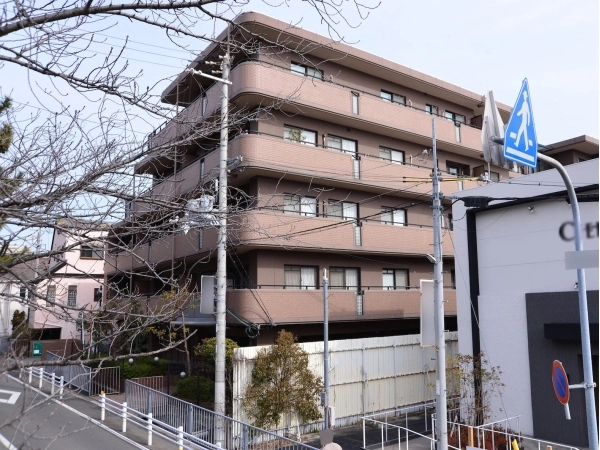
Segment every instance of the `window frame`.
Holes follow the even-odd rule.
[[[46,307],[53,308],[56,306],[56,285],[48,285],[46,289]]]
[[[471,167],[467,165],[446,160],[446,168],[445,170],[448,174],[456,176],[458,178],[466,176],[470,174]],[[455,173],[451,172],[450,168],[458,170],[457,171],[457,173]]]
[[[358,142],[357,140],[345,138],[337,135],[327,135],[327,144],[326,148],[331,149],[356,156],[358,153]],[[344,141],[354,143],[354,151],[344,150]],[[334,147],[330,145],[332,139],[340,139],[340,148]]]
[[[405,151],[401,150],[397,150],[389,147],[383,146],[379,146],[379,158],[383,160],[392,162],[393,163],[405,165]],[[393,158],[393,154],[392,152],[396,153],[401,154],[402,158],[402,161],[394,160]],[[389,152],[389,158],[382,156],[382,151],[386,151]]]
[[[308,77],[315,79],[324,80],[324,70],[320,69],[309,66],[305,64],[298,63],[294,61],[290,61],[290,70],[292,73]],[[299,70],[294,70],[294,67],[303,69],[302,72]],[[319,76],[315,76],[316,73]]]
[[[381,88],[380,98],[384,101],[390,103],[394,103],[406,106],[406,96],[398,94],[393,93],[393,92],[382,89]],[[391,97],[389,99],[385,97],[384,98],[384,94],[388,95]],[[402,99],[402,101],[397,101],[396,98],[398,97]]]
[[[425,107],[425,112],[430,115],[440,116],[439,115],[439,110],[438,106],[431,104],[426,104]],[[435,112],[433,111],[435,108]]]
[[[70,307],[76,307],[77,305],[77,285],[69,285],[67,289],[67,306]],[[74,292],[74,296],[70,295]]]
[[[329,288],[339,290],[347,290],[351,291],[355,290],[359,292],[361,283],[360,284],[361,275],[360,271],[360,267],[331,266],[329,268]],[[349,286],[347,283],[347,270],[356,270],[356,286]],[[332,281],[332,273],[335,273],[343,272],[343,285],[341,286],[333,285],[331,281]]]
[[[382,268],[382,284],[383,290],[410,290],[410,269],[394,269]],[[396,286],[396,271],[401,271],[405,272],[406,276],[406,286]],[[388,276],[389,274],[393,275],[393,286],[385,286],[383,283],[383,276],[387,274]]]
[[[383,206],[381,206],[381,216],[380,214],[381,223],[385,225],[403,226],[407,226],[408,223],[407,218],[408,214],[407,213],[407,208],[398,208]],[[400,222],[396,223],[394,219],[395,219],[394,214],[397,211],[402,211],[404,214],[404,222],[400,223]],[[383,220],[384,213],[391,213],[391,221]],[[384,209],[388,209],[385,212]]]
[[[302,145],[317,146],[318,133],[316,131],[307,129],[300,127],[295,126],[286,124],[284,124],[283,131],[283,139],[290,142],[297,143]],[[300,141],[290,137],[286,137],[286,129],[290,130],[300,131]],[[314,141],[304,140],[303,132],[314,134]]]
[[[328,205],[326,217],[335,218],[341,220],[346,220],[359,221],[359,203],[355,202],[340,201],[332,199],[328,199]],[[353,205],[357,208],[355,209],[356,213],[356,217],[350,217],[345,215],[344,213],[347,209],[345,205]],[[341,215],[335,215],[331,214],[331,210],[332,206],[340,206]]]
[[[319,267],[310,265],[284,264],[284,289],[310,290],[314,290],[319,289],[319,279],[318,277]],[[292,285],[288,286],[285,281],[285,275],[286,271],[290,271],[298,269],[301,273],[303,268],[308,270],[309,268],[314,270],[314,276],[315,282],[314,286],[310,285],[306,285],[306,286],[302,284],[302,278],[300,274],[300,286]]]
[[[80,245],[80,259],[85,259],[100,260],[104,259],[104,249],[99,247],[95,247],[91,245]],[[89,255],[84,255],[84,252],[89,252]]]
[[[317,197],[305,196],[298,194],[294,194],[284,193],[284,205],[283,212],[287,214],[296,214],[308,217],[318,217],[318,202]],[[306,199],[314,200],[314,213],[302,211],[303,202],[301,201]],[[285,208],[289,205],[294,206],[294,203],[286,203],[286,200],[288,197],[292,199],[297,198],[298,200],[298,210],[291,210]]]
[[[443,117],[448,120],[452,121],[456,124],[466,124],[466,117],[465,115],[453,112],[453,111],[446,110],[444,111],[444,115]],[[457,119],[461,116],[462,120],[462,121]]]
[[[484,170],[484,174],[489,181],[496,183],[500,182],[500,176],[499,172]]]

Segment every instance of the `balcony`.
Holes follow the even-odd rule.
[[[431,115],[416,108],[382,101],[379,96],[364,92],[360,96],[359,114],[352,114],[351,92],[357,89],[330,82],[306,77],[291,73],[289,69],[262,62],[249,61],[237,65],[231,72],[230,78],[233,84],[230,90],[231,98],[248,96],[248,103],[264,104],[264,97],[279,101],[294,106],[296,113],[299,107],[306,114],[328,121],[341,123],[356,128],[366,128],[373,131],[409,141],[429,144],[431,140]],[[174,139],[178,133],[184,134],[201,122],[203,118],[215,113],[220,106],[221,86],[217,83],[206,91],[205,110],[203,116],[202,109],[203,98],[199,97],[183,110],[176,119],[161,128],[152,139],[153,146],[166,144]],[[471,156],[478,157],[481,153],[481,130],[465,125],[458,127],[453,122],[440,118],[436,123],[436,135],[440,148],[453,150]]]
[[[322,217],[309,217],[293,214],[285,214],[278,211],[257,211],[240,216],[238,229],[229,231],[230,240],[236,244],[254,247],[272,247],[290,249],[342,250],[347,251],[414,256],[432,253],[433,232],[431,227],[423,226],[399,226],[387,225],[372,221],[364,221],[358,228],[354,221],[346,221]],[[450,239],[443,239],[443,255],[454,256],[454,250]]]
[[[269,324],[271,319],[276,325],[307,323],[323,323],[323,294],[321,290],[280,289],[274,289],[236,290],[227,291],[227,307],[245,319],[260,324]],[[329,320],[333,322],[338,321],[397,319],[416,318],[420,317],[420,293],[417,289],[405,290],[383,290],[379,289],[365,289],[363,297],[352,291],[330,289],[329,294]],[[445,313],[448,316],[456,315],[456,294],[454,289],[444,289]],[[228,316],[228,320],[233,324],[234,320]]]
[[[110,273],[140,269],[150,266],[158,265],[164,262],[170,262],[172,258],[178,259],[200,255],[215,249],[217,244],[217,237],[218,231],[214,228],[207,228],[202,230],[192,229],[186,234],[180,234],[173,236],[169,236],[136,246],[136,248],[129,250],[124,250],[116,254],[108,252],[105,261],[105,272]]]
[[[246,172],[239,172],[240,181],[258,173],[267,176],[284,172],[301,178],[329,180],[329,184],[360,190],[377,191],[384,189],[396,188],[409,195],[430,195],[431,191],[430,175],[432,169],[406,164],[393,163],[379,158],[379,149],[374,149],[375,155],[364,153],[358,155],[360,159],[356,159],[353,155],[333,149],[316,146],[308,146],[282,139],[282,137],[255,133],[239,135],[229,142],[229,158],[241,156],[243,161],[236,166]],[[168,201],[190,192],[218,174],[219,152],[214,151],[193,162],[143,195],[141,200],[134,202],[133,214],[140,215],[156,208],[155,201]],[[457,179],[449,175],[442,187],[447,193],[478,186],[477,182]],[[316,167],[314,161],[319,161]]]

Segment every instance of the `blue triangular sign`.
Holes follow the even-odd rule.
[[[505,130],[504,143],[504,158],[515,162],[519,164],[535,168],[537,164],[537,154],[538,146],[532,107],[531,96],[527,79],[523,79],[523,83],[516,102]]]

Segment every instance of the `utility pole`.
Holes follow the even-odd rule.
[[[328,285],[327,270],[323,269],[323,288],[324,310],[324,354],[323,358],[324,374],[323,378],[324,382],[324,397],[323,401],[324,413],[324,420],[325,430],[332,428],[330,423],[329,404],[329,360],[328,337],[329,332],[328,329]]]
[[[222,57],[221,68],[222,78],[215,77],[198,70],[188,69],[187,72],[214,80],[220,83],[222,89],[221,104],[221,117],[218,192],[218,211],[219,217],[217,255],[217,270],[215,282],[217,286],[216,301],[216,339],[214,411],[218,414],[225,415],[226,391],[225,377],[226,367],[226,271],[227,215],[228,211],[227,198],[228,183],[227,176],[228,152],[228,119],[229,87],[232,83],[229,79],[231,61],[228,37],[226,54]],[[215,444],[225,447],[225,424],[222,418],[218,416],[215,425]]]
[[[215,412],[225,416],[225,399],[226,395],[225,388],[226,338],[225,334],[226,328],[226,265],[227,215],[228,210],[227,199],[228,182],[227,175],[228,143],[228,117],[229,87],[228,81],[230,68],[229,41],[227,51],[221,63],[222,78],[225,82],[221,83],[222,90],[221,105],[221,121],[220,144],[218,208],[219,218],[216,282],[217,286],[216,305],[216,356],[215,379]],[[216,444],[225,447],[225,434],[224,423],[217,424]]]
[[[447,424],[446,374],[445,359],[444,313],[442,262],[441,222],[442,212],[439,174],[437,160],[435,118],[432,118],[433,164],[433,194],[432,198],[434,243],[434,306],[435,310],[434,321],[437,356],[436,367],[436,432],[437,450],[448,450]]]

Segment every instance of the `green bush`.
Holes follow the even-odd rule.
[[[126,379],[156,376],[167,375],[167,361],[162,359],[155,363],[152,357],[140,357],[134,359],[133,365],[126,361],[123,364],[123,375]]]
[[[201,376],[193,376],[191,377],[187,377],[178,381],[177,386],[177,390],[173,395],[176,397],[193,401],[197,400],[204,402],[211,402],[214,398],[214,382],[208,378]]]

